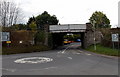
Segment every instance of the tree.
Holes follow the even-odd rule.
[[[28,27],[24,24],[18,24],[19,30],[26,30],[27,28]],[[17,25],[17,24],[16,23],[16,25]]]
[[[44,30],[44,25],[46,24],[53,25],[57,25],[58,24],[58,20],[56,16],[55,15],[51,16],[50,13],[49,15],[47,11],[44,11],[44,12],[36,17],[36,22],[38,30],[39,29]]]
[[[33,16],[34,17],[30,17],[27,23],[27,29],[30,30],[36,30],[37,28],[35,17]]]
[[[105,14],[102,13],[104,12],[97,11],[93,13],[89,20],[90,20],[90,23],[95,24],[95,28],[110,28],[111,27],[110,22],[110,21]],[[95,21],[95,22],[94,23],[94,21]]]
[[[12,30],[26,30],[27,28],[28,27],[24,24],[14,24],[11,26],[6,28],[8,28]]]
[[[34,17],[30,17],[27,23],[27,25],[29,25],[33,22],[35,22],[35,17],[33,16]]]
[[[36,24],[33,20],[30,25],[29,23],[29,25],[30,29],[35,31],[37,28]]]
[[[18,5],[14,4],[16,3],[4,1],[0,1],[0,23],[3,27],[7,27],[12,26],[12,25],[17,23],[18,21],[18,19],[19,21],[21,17],[22,19],[22,14],[20,13],[22,13],[20,8],[16,6]]]

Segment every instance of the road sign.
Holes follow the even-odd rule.
[[[119,34],[112,34],[112,41],[115,42],[119,42]]]
[[[2,41],[10,41],[10,32],[2,32]]]

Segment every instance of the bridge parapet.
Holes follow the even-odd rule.
[[[64,25],[51,25],[49,26],[49,30],[51,33],[55,33],[66,32],[85,32],[87,27],[86,28],[86,24],[66,24]]]

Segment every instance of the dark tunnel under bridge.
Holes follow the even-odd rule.
[[[65,32],[63,33],[52,33],[52,37],[53,41],[52,39],[53,44],[53,48],[55,48],[59,46],[63,46],[64,45],[63,40],[64,42],[64,37],[66,34],[71,32]],[[84,48],[84,32],[72,32],[73,33],[71,34],[75,34],[80,35],[81,45],[82,48]]]

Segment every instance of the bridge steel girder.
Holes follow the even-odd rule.
[[[49,28],[49,32],[52,33],[57,33],[70,32],[85,32],[87,27],[86,28],[86,24],[66,24],[64,25],[50,25]]]

